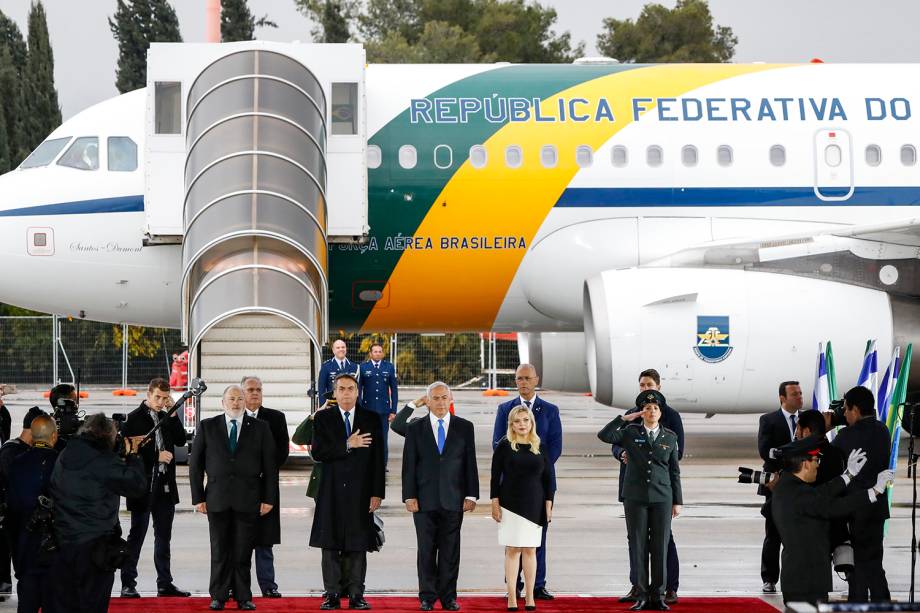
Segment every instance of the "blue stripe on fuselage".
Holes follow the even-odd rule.
[[[920,206],[920,187],[874,187],[856,187],[851,197],[841,201],[827,201],[817,198],[813,187],[768,187],[696,188],[604,188],[578,187],[565,189],[555,207],[644,207],[665,206],[680,207],[739,206]],[[849,190],[821,190],[827,196],[845,195]]]
[[[140,195],[108,198],[25,207],[0,211],[0,217],[10,217],[56,215],[77,215],[103,213],[138,212],[144,212],[144,197]]]

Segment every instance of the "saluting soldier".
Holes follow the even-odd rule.
[[[384,350],[382,344],[374,343],[370,350],[370,359],[360,365],[359,380],[360,402],[362,407],[379,415],[384,456],[384,468],[388,458],[388,441],[389,423],[395,418],[397,411],[398,393],[397,378],[394,365],[384,358]]]
[[[626,449],[629,459],[626,469],[623,493],[627,525],[632,541],[635,545],[639,592],[636,601],[630,610],[670,610],[664,602],[666,579],[665,563],[672,519],[678,517],[682,509],[682,498],[678,454],[678,436],[660,424],[661,408],[666,402],[659,391],[649,390],[640,393],[636,400],[637,412],[618,417],[606,425],[598,434],[598,438],[607,444],[618,444]],[[649,558],[651,562],[651,582],[648,574]]]
[[[321,367],[318,382],[319,404],[321,405],[326,401],[331,399],[334,386],[335,377],[342,372],[353,373],[357,379],[359,376],[359,365],[347,359],[347,347],[344,339],[338,339],[333,342],[332,347],[334,357],[324,362]]]

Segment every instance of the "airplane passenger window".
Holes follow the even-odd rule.
[[[108,137],[108,162],[107,166],[109,171],[119,171],[128,172],[135,171],[138,165],[137,146],[135,142],[129,137]]]
[[[24,169],[42,167],[47,165],[53,161],[69,141],[71,137],[63,137],[44,141],[20,164],[20,168]]]
[[[720,166],[727,167],[732,165],[733,161],[733,150],[730,146],[726,145],[722,145],[717,148],[717,160]]]
[[[611,153],[611,161],[614,167],[625,167],[628,163],[628,152],[626,146],[618,145],[612,148]]]
[[[770,148],[769,152],[769,156],[770,162],[773,166],[779,167],[784,165],[786,161],[786,155],[785,148],[781,145],[775,145]]]
[[[411,145],[402,145],[398,151],[398,158],[400,166],[405,169],[414,169],[417,163],[417,152],[415,147]]]
[[[518,168],[522,165],[523,155],[521,147],[516,145],[508,145],[505,150],[505,163],[510,168]]]
[[[475,145],[470,148],[469,159],[473,168],[480,169],[486,166],[487,162],[487,151],[483,145]]]
[[[556,147],[553,145],[544,145],[541,149],[541,163],[546,168],[553,168],[557,165],[558,159],[558,155]]]
[[[902,164],[906,166],[912,166],[916,164],[917,156],[916,148],[912,145],[905,145],[901,147],[900,154]]]
[[[99,167],[99,146],[97,137],[81,137],[74,140],[73,144],[71,145],[57,163],[59,165],[84,170],[97,170]]]
[[[877,145],[868,145],[865,150],[865,156],[866,164],[872,167],[876,167],[880,165],[881,161],[881,148]]]
[[[367,149],[367,165],[369,169],[376,169],[380,167],[382,163],[382,152],[379,146],[375,145],[369,145]]]
[[[576,164],[581,168],[589,168],[593,163],[593,151],[590,146],[581,145],[576,148]]]
[[[656,167],[661,166],[663,162],[663,151],[661,147],[656,145],[647,147],[647,163],[649,166]]]
[[[447,169],[452,166],[453,160],[452,148],[449,145],[441,144],[434,148],[434,163],[437,168],[442,169]]]
[[[698,161],[698,151],[696,147],[691,145],[687,145],[682,148],[681,153],[681,159],[684,166],[693,167],[697,165]]]
[[[825,149],[825,160],[829,167],[836,167],[840,165],[842,161],[842,152],[839,146],[835,144],[830,144]]]

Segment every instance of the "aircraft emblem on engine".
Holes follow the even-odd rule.
[[[732,352],[734,348],[730,345],[729,326],[729,316],[697,316],[697,329],[694,353],[703,361],[709,363],[717,363],[726,359]]]

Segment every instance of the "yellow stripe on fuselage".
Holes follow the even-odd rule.
[[[606,98],[614,112],[615,122],[563,122],[545,123],[533,121],[506,124],[484,143],[489,163],[482,169],[473,168],[468,159],[446,185],[415,233],[416,238],[431,239],[432,249],[406,249],[389,279],[389,303],[384,307],[375,307],[365,322],[363,330],[471,331],[490,330],[527,249],[441,249],[441,237],[523,237],[528,248],[541,225],[579,169],[574,159],[577,146],[588,145],[594,151],[632,122],[632,99],[676,97],[703,86],[729,78],[780,67],[776,65],[659,65],[616,73],[579,84],[542,101],[541,116],[557,114],[556,99],[583,98],[589,102],[584,108],[596,108],[600,98]],[[503,159],[508,145],[520,145],[525,159],[519,168],[509,168]],[[559,159],[556,168],[544,168],[539,159],[541,146],[556,145]]]

